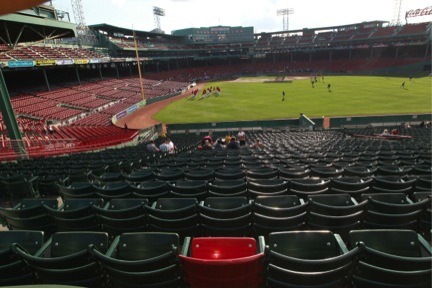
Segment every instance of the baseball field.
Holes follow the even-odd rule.
[[[220,95],[212,94],[202,99],[202,88],[193,100],[190,94],[184,98],[173,102],[154,116],[156,120],[166,123],[189,123],[276,119],[298,118],[299,114],[303,113],[309,117],[337,116],[376,115],[427,113],[432,113],[432,90],[430,77],[414,78],[410,79],[406,77],[344,76],[325,76],[324,78],[318,77],[313,85],[314,77],[286,77],[284,82],[273,82],[275,77],[247,77],[229,81],[207,83],[205,87],[220,87]],[[283,91],[286,95],[283,101]]]

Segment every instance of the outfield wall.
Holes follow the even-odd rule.
[[[176,124],[168,124],[166,125],[168,133],[175,134],[180,134],[190,132],[223,131],[237,130],[242,127],[245,130],[260,130],[268,128],[273,128],[285,130],[294,129],[304,129],[308,130],[315,129],[322,129],[324,122],[324,118],[310,118],[310,119],[303,115],[302,115],[297,119],[271,120],[241,121],[234,122],[200,123]],[[336,129],[341,128],[357,128],[369,126],[383,127],[386,126],[398,126],[404,123],[412,125],[416,125],[423,121],[425,122],[432,121],[432,114],[411,114],[409,115],[393,115],[371,116],[357,116],[335,117],[330,117],[330,128]],[[311,123],[316,124],[311,127]],[[305,121],[306,117],[308,121]]]

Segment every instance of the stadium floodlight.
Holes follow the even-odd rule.
[[[153,7],[153,14],[156,15],[161,16],[165,16],[165,10],[161,8],[157,7]]]
[[[163,30],[161,30],[160,19],[161,16],[165,16],[165,10],[159,7],[154,6],[153,9],[154,20],[155,22],[156,29],[159,33]]]
[[[278,9],[277,12],[277,16],[283,16],[283,31],[288,31],[289,29],[289,15],[294,14],[294,9],[292,8],[287,8],[283,9]]]

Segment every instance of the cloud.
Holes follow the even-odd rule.
[[[124,7],[125,5],[126,0],[111,0],[112,4],[118,7]]]

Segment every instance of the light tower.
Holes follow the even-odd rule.
[[[71,0],[71,3],[75,20],[77,27],[77,31],[79,44],[91,45],[95,44],[96,40],[95,36],[90,30],[86,23],[84,15],[84,12],[81,0]]]
[[[402,0],[394,0],[394,9],[392,23],[390,24],[395,25],[401,25],[401,16]]]
[[[294,13],[294,9],[292,8],[287,8],[285,9],[281,9],[277,10],[277,16],[283,16],[283,31],[288,31],[289,29],[289,15],[293,14]]]
[[[161,28],[160,19],[161,16],[165,16],[165,10],[161,8],[157,7],[154,6],[153,9],[154,18],[155,26],[156,26],[155,30],[160,33],[162,32]]]

